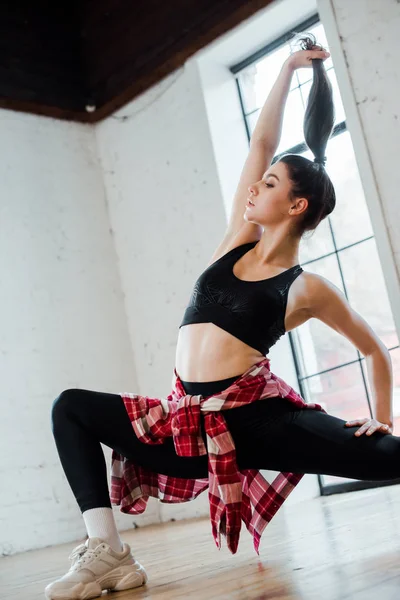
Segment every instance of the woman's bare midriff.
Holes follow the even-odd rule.
[[[221,380],[240,375],[266,357],[258,351],[212,323],[199,323],[182,326],[179,330],[176,353],[175,366],[177,372],[182,381],[199,382],[205,382]]]

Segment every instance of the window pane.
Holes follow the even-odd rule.
[[[297,88],[290,92],[288,97],[283,121],[281,139],[280,144],[277,149],[277,154],[303,141],[304,136],[303,129],[303,121],[304,111],[301,97],[299,89]],[[260,109],[246,117],[248,122],[251,136],[253,134],[261,109]]]
[[[264,104],[279,74],[283,64],[290,54],[289,50],[289,46],[286,44],[265,57],[256,63],[247,68],[238,75],[243,97],[245,113],[247,114],[257,108],[261,108]],[[292,77],[292,87],[298,84],[296,79]]]
[[[339,248],[373,235],[372,226],[355,158],[353,146],[351,140],[350,135],[347,131],[329,140],[327,148],[327,158],[326,169],[334,185],[336,194],[336,207],[329,217],[332,223],[337,247]]]
[[[336,207],[329,217],[333,227],[337,247],[340,248],[364,239],[373,235],[373,230],[355,158],[353,147],[349,133],[346,131],[329,140],[326,153],[327,157],[326,169],[334,185],[336,194]],[[300,248],[302,255],[301,262],[306,262],[319,255],[333,250],[327,218],[318,227],[307,243],[303,239]],[[312,152],[308,150],[301,155],[313,161]],[[343,164],[347,166],[343,171]],[[319,253],[318,248],[322,249]]]
[[[307,83],[312,81],[313,77],[313,70],[312,66],[307,68],[305,67],[303,68],[296,69],[295,74],[297,78],[298,84],[299,85],[303,86]]]
[[[358,356],[355,347],[343,336],[318,319],[312,318],[295,330],[300,347],[300,376],[310,375],[357,359]],[[307,265],[304,270],[310,272],[323,276],[343,291],[340,272],[337,261],[336,254],[313,262]]]
[[[340,259],[344,278],[350,303],[355,310],[360,313],[383,342],[387,348],[395,346],[399,343],[391,310],[383,275],[374,238],[340,251]]]
[[[257,68],[257,64],[252,64],[238,75],[238,80],[243,101],[244,111],[247,114],[257,108],[257,104],[256,97],[257,99],[256,88]]]
[[[342,100],[336,75],[334,69],[329,69],[328,74],[329,78],[332,85],[333,96],[333,100],[335,108],[335,124],[339,123],[345,120],[346,118]]]
[[[349,245],[373,235],[373,230],[355,158],[354,151],[349,132],[346,131],[329,140],[326,153],[327,157],[326,168],[335,188],[336,198],[336,205],[334,210],[329,216],[333,228],[337,249]],[[313,161],[313,155],[309,149],[301,155]],[[318,236],[320,227],[326,227],[327,218],[320,224],[313,235]],[[303,262],[309,259],[303,258]],[[346,165],[345,171],[342,166]],[[330,241],[328,242],[330,248]]]
[[[309,238],[303,238],[300,243],[299,248],[299,256],[300,264],[302,265],[307,262],[334,251],[334,246],[328,219],[326,217],[318,226],[312,235],[308,233]],[[306,269],[309,269],[306,264]]]
[[[297,87],[289,93],[286,104],[284,115],[282,130],[281,140],[276,153],[279,153],[297,144],[302,142],[304,138],[303,127],[304,109],[300,91]]]
[[[280,72],[285,61],[290,55],[290,50],[288,44],[285,44],[262,59],[257,64],[257,99],[258,103],[257,107],[260,107],[264,103]],[[292,80],[292,87],[296,82]]]
[[[365,416],[370,416],[370,412],[360,364],[357,360],[356,362],[307,379],[303,381],[307,402],[316,402],[322,405],[329,414],[345,420],[351,420]]]
[[[328,217],[321,222],[313,233],[307,233],[305,238],[302,239],[300,243],[299,250],[300,264],[302,264],[326,254],[334,251],[335,249],[329,223]],[[310,160],[314,159],[313,155],[309,149],[301,155]]]
[[[301,264],[335,250],[330,228],[329,221],[332,225],[337,249],[354,243],[371,236],[373,232],[357,167],[350,135],[347,131],[329,140],[326,153],[327,157],[326,168],[335,188],[336,196],[336,205],[334,211],[321,222],[309,240],[302,239],[300,246]],[[312,152],[308,150],[300,155],[311,160],[315,159]],[[346,171],[343,171],[343,164],[346,164]],[[352,201],[348,202],[351,196]]]

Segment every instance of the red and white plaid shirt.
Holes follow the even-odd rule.
[[[216,395],[206,397],[187,394],[177,373],[174,368],[174,384],[171,394],[166,398],[152,398],[129,393],[121,394],[135,433],[142,442],[152,444],[162,444],[165,438],[173,436],[176,451],[179,456],[200,456],[208,453],[208,478],[196,479],[179,478],[156,473],[138,465],[116,452],[112,452],[110,500],[113,505],[119,505],[122,513],[136,514],[144,512],[150,495],[165,503],[176,503],[192,500],[209,487],[210,514],[213,536],[217,547],[221,549],[221,533],[226,537],[228,547],[233,555],[237,551],[242,519],[253,538],[254,548],[258,555],[261,535],[266,526],[304,475],[300,473],[280,472],[271,483],[256,469],[239,469],[236,463],[235,445],[227,427],[222,411],[276,396],[289,399],[300,408],[326,411],[317,403],[306,403],[294,389],[269,370],[270,360],[266,358],[259,363],[251,367],[229,387]],[[204,421],[207,438],[207,450],[202,437],[200,423],[200,411],[204,412]]]

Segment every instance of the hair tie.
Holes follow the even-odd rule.
[[[314,163],[321,164],[325,166],[325,162],[326,163],[327,158],[326,156],[324,157],[318,157],[314,158]]]

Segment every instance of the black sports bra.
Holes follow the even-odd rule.
[[[255,241],[234,248],[209,266],[200,276],[196,282],[179,328],[187,324],[211,322],[223,329],[248,345],[266,355],[279,338],[286,333],[284,323],[288,293],[291,284],[303,270],[300,265],[296,265],[277,275],[264,280],[252,281],[245,281],[236,277],[233,272],[234,265],[244,254],[252,249],[259,242]]]

